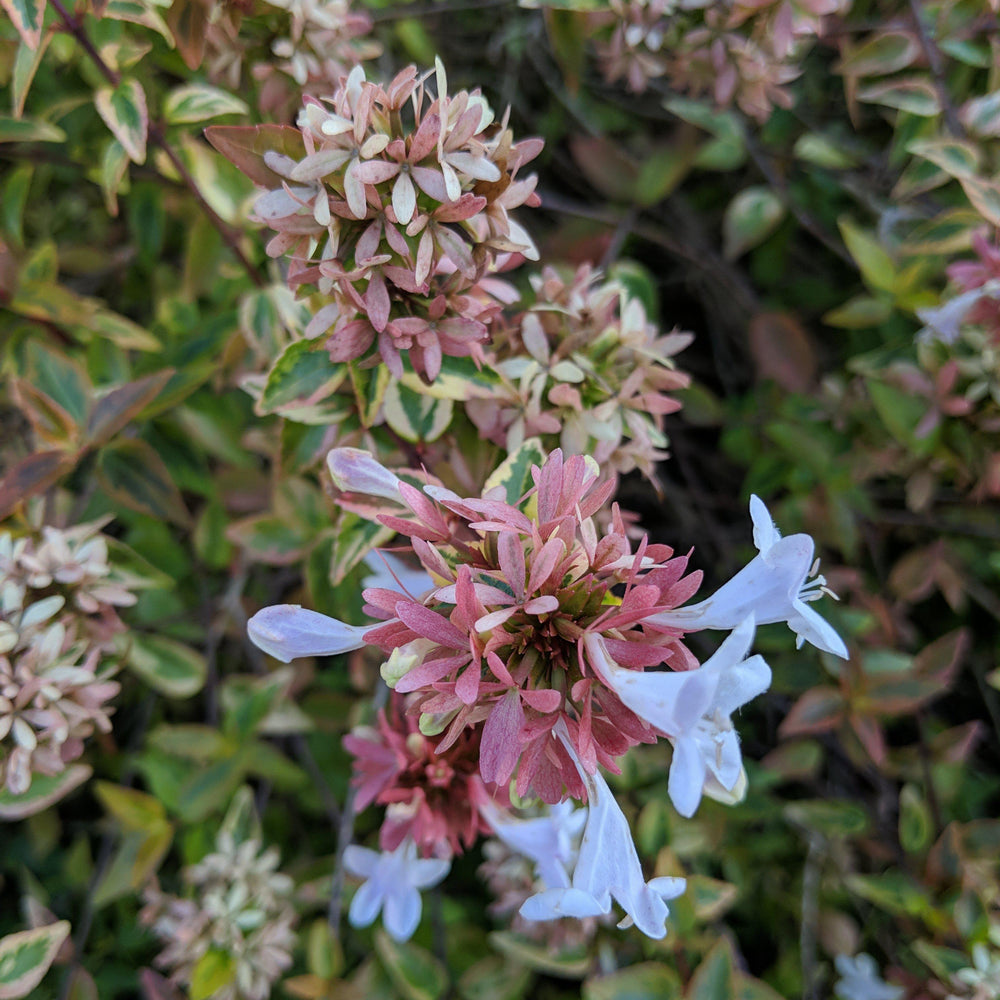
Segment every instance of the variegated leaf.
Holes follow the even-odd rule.
[[[45,976],[57,953],[69,934],[71,926],[67,920],[8,935],[0,940],[0,1000],[15,1000],[29,995]]]
[[[384,401],[384,413],[386,421],[393,430],[406,440],[413,442],[431,442],[440,437],[451,423],[453,412],[453,402],[448,399],[436,399],[410,389],[393,380],[387,388]]]
[[[245,115],[249,113],[248,105],[240,99],[219,88],[201,82],[175,88],[164,101],[164,116],[167,122],[174,124],[198,122],[229,114]]]
[[[131,77],[122,80],[116,88],[102,88],[95,95],[95,106],[102,119],[121,144],[132,161],[138,164],[144,163],[146,158],[146,147],[149,121],[145,94],[140,83]]]
[[[0,0],[0,4],[9,16],[12,22],[29,48],[33,50],[39,48],[43,20],[46,7],[46,0]]]

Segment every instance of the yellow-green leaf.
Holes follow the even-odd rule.
[[[861,229],[848,219],[844,217],[837,221],[848,250],[860,270],[863,280],[873,289],[892,292],[896,278],[896,269],[892,259],[873,235]]]
[[[904,111],[922,117],[932,117],[940,113],[941,107],[939,96],[933,85],[925,78],[917,76],[880,82],[861,87],[857,92],[858,100]]]
[[[134,163],[141,164],[145,162],[148,127],[148,113],[145,94],[140,83],[133,78],[125,78],[114,88],[108,87],[100,89],[95,95],[94,104],[100,116]]]
[[[725,258],[732,260],[761,243],[777,228],[785,214],[785,207],[775,193],[767,186],[754,186],[741,191],[728,205],[723,220],[723,244]]]
[[[16,1000],[29,995],[44,977],[61,946],[68,936],[71,928],[70,922],[64,920],[44,926],[8,935],[0,940],[0,1000]]]
[[[217,949],[211,949],[203,955],[194,968],[191,979],[190,992],[190,1000],[208,1000],[233,981],[235,976],[235,962],[229,954]]]
[[[448,984],[448,975],[442,963],[431,953],[410,942],[397,942],[379,928],[375,933],[375,947],[382,964],[396,988],[406,1000],[436,1000],[444,994]]]
[[[33,119],[18,118],[6,115],[0,115],[0,143],[9,142],[63,142],[67,138],[63,130],[47,122]]]
[[[484,486],[484,493],[502,485],[508,502],[516,505],[521,498],[533,485],[531,470],[532,465],[542,466],[546,456],[539,438],[529,438],[507,457],[504,461],[488,478]]]
[[[166,121],[171,124],[180,124],[198,122],[229,114],[247,115],[249,111],[247,104],[242,100],[217,87],[202,83],[194,83],[175,88],[166,98],[163,111]]]

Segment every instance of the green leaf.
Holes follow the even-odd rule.
[[[446,356],[442,360],[441,370],[431,386],[426,385],[415,373],[406,371],[400,381],[404,386],[423,395],[439,399],[463,401],[491,394],[499,382],[499,378],[493,370],[485,366],[477,367],[471,358]]]
[[[918,454],[924,454],[934,445],[934,434],[920,439],[914,438],[914,432],[925,412],[926,404],[906,390],[873,379],[867,381],[867,387],[874,409],[887,429],[894,438]]]
[[[35,169],[33,164],[23,164],[10,171],[0,192],[0,216],[3,228],[10,242],[20,247],[24,245],[23,223],[25,210]]]
[[[30,46],[24,38],[19,45],[15,58],[11,82],[12,110],[15,117],[20,118],[22,114],[27,95],[38,68],[53,36],[51,32],[36,46]],[[45,0],[40,0],[40,6],[45,7]],[[18,0],[7,0],[13,5]]]
[[[148,3],[141,0],[109,0],[105,8],[104,17],[109,19],[125,21],[141,25],[159,33],[170,47],[173,47],[173,39],[162,16],[154,8],[155,0]]]
[[[169,754],[196,761],[209,761],[232,755],[237,747],[215,727],[191,723],[192,724],[160,725],[149,734],[148,741],[150,746]]]
[[[441,962],[431,953],[410,942],[396,942],[379,927],[374,936],[376,953],[394,985],[406,1000],[436,1000],[444,994],[448,985],[448,974]]]
[[[791,822],[829,837],[850,837],[862,834],[868,829],[868,817],[866,812],[860,805],[846,800],[817,799],[799,801],[787,804],[783,811],[784,816]]]
[[[826,136],[819,133],[805,133],[797,140],[793,148],[793,155],[803,161],[823,168],[837,170],[850,168],[856,165],[856,159],[845,151],[841,145]]]
[[[384,402],[385,420],[393,430],[407,441],[415,442],[432,442],[441,436],[452,422],[453,404],[450,399],[437,399],[409,388],[394,379],[386,390]]]
[[[27,996],[42,980],[63,943],[68,937],[71,927],[69,921],[60,921],[55,923],[25,931],[7,935],[0,940],[0,1000],[13,1000]]]
[[[967,101],[961,109],[959,116],[962,122],[970,131],[984,138],[994,138],[1000,135],[1000,89],[987,94]]]
[[[107,87],[97,91],[94,98],[95,107],[102,119],[125,150],[132,161],[142,165],[146,158],[146,146],[149,121],[145,93],[140,83],[133,78],[124,78],[115,88]]]
[[[136,632],[130,634],[126,660],[127,665],[150,686],[168,697],[182,699],[190,697],[202,689],[207,675],[207,664],[203,655],[189,646],[164,636],[145,634]]]
[[[190,1000],[208,1000],[234,981],[236,973],[235,960],[226,952],[213,948],[206,952],[195,966],[191,975]]]
[[[695,145],[689,142],[673,142],[651,152],[643,161],[640,167],[635,187],[635,200],[637,204],[648,207],[658,203],[670,195],[689,173],[692,167],[697,149]]]
[[[682,987],[676,973],[666,965],[652,962],[633,965],[607,975],[590,978],[582,984],[582,1000],[672,1000],[682,998]]]
[[[88,321],[89,332],[92,336],[106,339],[126,350],[133,349],[148,352],[159,352],[162,348],[161,343],[152,333],[133,321],[112,311],[98,307]]]
[[[848,875],[845,880],[848,889],[893,916],[924,917],[933,912],[926,890],[901,871],[890,870],[878,875]]]
[[[990,223],[994,226],[1000,226],[1000,186],[997,182],[971,177],[958,177],[959,181],[967,197],[977,211]]]
[[[899,31],[886,31],[867,36],[861,45],[845,49],[846,55],[834,68],[836,72],[848,77],[884,76],[905,68],[913,63],[920,54],[920,44],[914,33]]]
[[[974,176],[980,167],[981,155],[979,148],[971,142],[948,138],[932,140],[920,140],[909,143],[906,148],[909,153],[922,158],[934,164],[951,176],[957,178]]]
[[[823,322],[831,326],[847,329],[865,329],[882,325],[891,317],[893,310],[891,302],[886,299],[865,295],[861,295],[851,299],[843,305],[823,314]]]
[[[728,942],[723,939],[718,942],[707,955],[693,975],[685,995],[686,1000],[732,1000],[735,995],[735,985],[733,981],[733,961]]]
[[[490,955],[477,962],[464,972],[457,984],[458,991],[463,1000],[521,1000],[527,995],[534,978],[530,969],[496,955]]]
[[[299,561],[304,555],[312,540],[311,536],[301,525],[289,522],[286,518],[268,515],[262,515],[244,519],[229,525],[226,536],[230,541],[250,554],[255,560],[274,565],[289,565]]]
[[[709,170],[733,170],[742,165],[746,158],[746,153],[743,126],[738,116],[731,111],[715,109],[710,103],[679,97],[672,97],[664,102],[664,107],[679,118],[710,133],[715,138],[701,147],[694,158],[693,166]]]
[[[933,833],[933,825],[929,807],[915,785],[907,784],[901,789],[898,827],[900,843],[904,850],[910,852],[923,851],[930,843]]]
[[[846,216],[837,221],[848,250],[856,263],[865,282],[873,289],[892,292],[896,282],[896,268],[891,258],[874,236],[856,226]]]
[[[899,78],[860,87],[857,92],[857,98],[862,101],[900,110],[922,117],[933,117],[941,112],[941,105],[937,91],[927,79],[919,77]]]
[[[97,469],[100,482],[110,498],[130,509],[157,519],[185,526],[190,522],[190,515],[165,463],[148,443],[138,438],[113,441],[100,452]]]
[[[504,461],[488,478],[484,486],[484,493],[502,485],[507,502],[512,505],[516,505],[524,495],[533,485],[531,474],[532,465],[542,466],[546,457],[539,438],[529,438],[507,457]]]
[[[246,755],[238,753],[232,757],[221,760],[200,770],[184,783],[179,793],[178,809],[182,818],[189,822],[200,822],[215,813],[219,813],[244,781],[250,761]]]
[[[330,423],[333,418],[349,411],[349,399],[328,399],[343,382],[348,373],[347,364],[330,362],[328,351],[323,347],[326,337],[313,341],[301,340],[291,343],[278,358],[271,369],[256,408],[260,415],[276,413],[301,423],[324,425]]]
[[[510,959],[536,972],[565,979],[582,980],[591,969],[591,958],[583,947],[556,952],[546,946],[537,944],[514,933],[497,931],[489,934],[490,943]]]
[[[930,255],[949,255],[968,250],[971,246],[972,235],[981,224],[979,213],[962,208],[948,210],[914,228],[907,236],[900,249],[904,254],[917,256]]]
[[[338,522],[337,531],[332,548],[329,570],[331,582],[335,585],[342,583],[354,567],[358,565],[369,552],[389,541],[396,532],[376,522],[365,520],[353,512],[343,512]]]
[[[127,831],[143,832],[150,828],[166,822],[166,813],[162,803],[155,797],[135,789],[116,785],[106,781],[95,781],[92,787],[104,807]]]
[[[40,47],[41,34],[46,5],[46,0],[0,0],[0,4],[7,13],[26,46],[31,50],[36,50]]]
[[[31,785],[27,791],[20,795],[13,795],[6,788],[0,789],[0,820],[19,820],[38,813],[61,799],[86,781],[92,775],[92,769],[89,765],[73,764],[58,774],[50,776],[37,774],[33,776]]]
[[[737,886],[727,882],[702,875],[694,875],[687,878],[686,896],[691,903],[697,920],[708,922],[717,920],[734,904],[739,894]]]
[[[769,187],[755,186],[742,190],[728,205],[723,218],[723,238],[724,256],[731,261],[761,243],[772,234],[785,216],[785,207],[777,196]]]
[[[193,123],[228,114],[248,115],[249,111],[247,104],[242,100],[217,87],[202,83],[194,83],[175,88],[165,99],[163,109],[164,117],[169,124]]]
[[[234,795],[218,832],[227,834],[233,838],[234,843],[238,845],[248,841],[261,841],[262,835],[260,820],[257,813],[252,790],[244,785]]]
[[[112,137],[105,148],[99,167],[88,173],[88,177],[98,183],[101,188],[109,216],[118,217],[118,195],[127,191],[129,157],[123,145],[116,139]]]

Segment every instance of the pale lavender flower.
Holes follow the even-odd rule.
[[[835,966],[841,978],[834,986],[834,991],[839,1000],[898,1000],[905,991],[900,987],[886,983],[879,974],[878,967],[874,959],[866,953],[861,953],[853,958],[839,954],[835,959]]]

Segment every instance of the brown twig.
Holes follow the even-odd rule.
[[[192,176],[165,137],[159,125],[150,122],[148,129],[148,141],[162,150],[205,215],[217,230],[226,245],[238,260],[252,282],[259,288],[267,287],[267,280],[245,254],[239,244],[239,234],[215,212],[205,199]],[[80,20],[65,7],[61,0],[52,0],[52,6],[59,16],[64,26],[77,41],[100,72],[113,88],[121,83],[122,76],[108,65],[92,43]]]
[[[941,104],[946,126],[953,135],[960,137],[964,135],[964,130],[946,86],[944,68],[940,52],[934,40],[928,32],[923,20],[919,0],[908,0],[919,42],[927,60],[934,86]]]

